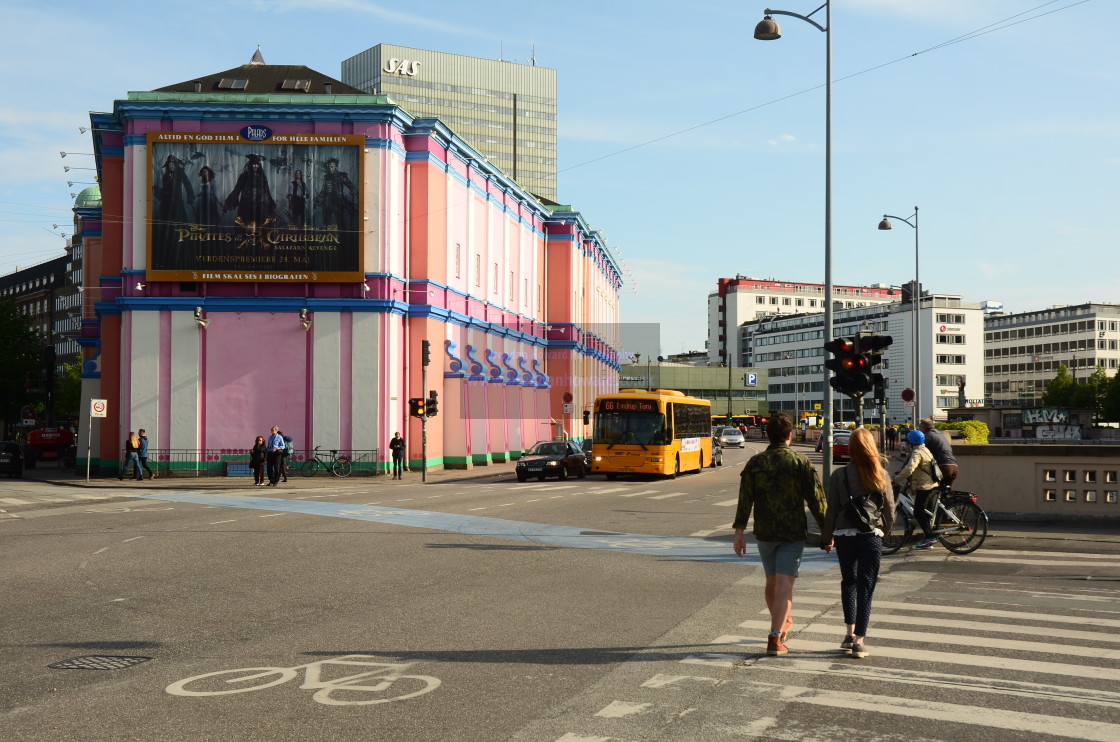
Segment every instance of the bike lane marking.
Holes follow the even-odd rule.
[[[273,498],[219,495],[179,492],[139,496],[145,499],[235,508],[289,512],[315,516],[371,521],[466,535],[509,539],[539,544],[710,562],[731,563],[759,566],[760,562],[755,544],[748,543],[746,556],[736,557],[729,543],[689,537],[670,537],[626,533],[459,514],[407,509],[395,509],[347,504]],[[800,569],[810,572],[824,572],[836,566],[836,557],[814,549],[806,549]]]

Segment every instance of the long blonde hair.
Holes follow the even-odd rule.
[[[890,479],[883,465],[883,461],[876,447],[874,436],[866,428],[857,428],[851,435],[849,441],[849,451],[852,464],[856,469],[859,479],[868,491],[881,491],[891,487]]]
[[[139,448],[139,440],[135,433],[130,432],[129,437],[129,442],[133,448]]]

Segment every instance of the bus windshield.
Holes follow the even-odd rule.
[[[633,412],[627,411],[601,412],[596,416],[593,436],[596,442],[601,442],[609,446],[630,444],[639,445],[666,445],[668,441],[666,433],[666,424],[665,415],[659,412]]]

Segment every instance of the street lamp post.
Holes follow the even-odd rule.
[[[754,39],[765,40],[775,40],[781,37],[780,27],[770,16],[777,15],[791,16],[803,20],[825,33],[826,45],[825,201],[824,277],[825,285],[824,342],[833,340],[832,232],[832,163],[831,142],[832,138],[831,13],[830,2],[825,2],[807,15],[766,8],[764,19],[756,25]],[[826,423],[825,440],[822,446],[824,480],[828,482],[831,472],[831,438],[833,406],[830,384],[831,369],[823,368],[823,415]],[[825,12],[825,22],[823,26],[810,17],[823,8]]]
[[[920,350],[921,345],[919,332],[920,324],[921,292],[919,270],[919,235],[918,222],[919,208],[916,204],[914,213],[910,218],[906,218],[885,214],[878,226],[878,230],[892,230],[892,225],[889,219],[896,219],[909,225],[914,229],[915,237],[915,271],[914,284],[911,296],[913,315],[913,360],[914,366],[912,378],[912,384],[915,395],[913,424],[915,429],[921,417],[920,412],[921,393]]]

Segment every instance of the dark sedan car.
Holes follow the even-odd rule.
[[[530,477],[536,477],[542,481],[549,476],[554,476],[562,480],[572,474],[580,478],[586,477],[585,454],[580,445],[572,441],[542,441],[535,444],[518,459],[516,466],[517,481],[524,482]]]
[[[582,442],[581,446],[585,459],[585,471],[590,474],[591,471],[593,438],[585,438]]]
[[[22,477],[24,466],[24,458],[22,449],[19,444],[13,441],[0,441],[0,473],[6,473],[9,478],[15,478]]]

